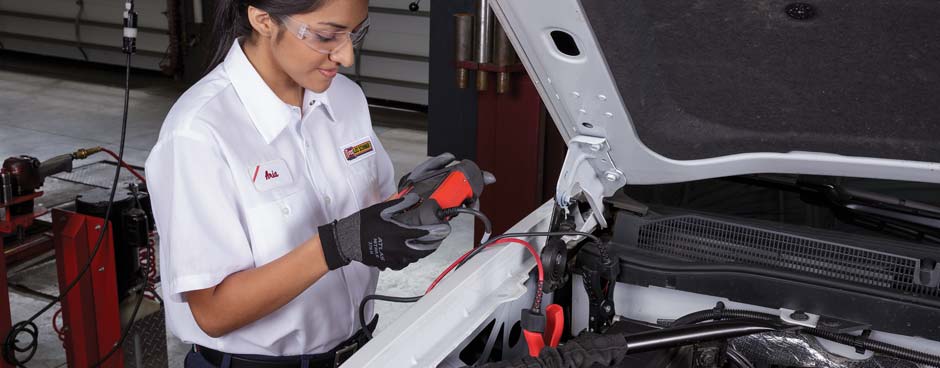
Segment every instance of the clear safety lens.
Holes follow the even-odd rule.
[[[347,44],[347,42],[352,42],[354,47],[360,45],[369,29],[370,24],[368,18],[359,25],[356,30],[351,32],[345,31],[339,32],[320,30],[315,30],[308,25],[289,16],[284,18],[284,22],[287,26],[288,30],[293,33],[309,47],[318,52],[325,54],[331,54]]]

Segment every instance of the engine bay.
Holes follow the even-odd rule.
[[[567,149],[551,200],[520,220],[506,233],[540,250],[534,257],[518,246],[481,248],[394,324],[395,334],[380,336],[351,362],[363,365],[550,367],[632,366],[653,367],[940,367],[940,207],[937,168],[929,139],[936,105],[917,103],[936,95],[931,78],[937,59],[918,57],[934,49],[936,2],[736,2],[716,6],[702,2],[557,0],[549,8],[540,0],[492,0],[491,6],[529,74]],[[430,331],[412,326],[419,322],[436,326]],[[531,341],[546,348],[532,350]]]
[[[937,192],[934,185],[833,179],[840,184],[819,185],[820,178],[748,176],[671,185],[628,187],[605,201],[609,228],[593,232],[603,244],[587,239],[567,243],[562,236],[548,237],[540,255],[545,274],[543,292],[565,310],[566,327],[559,347],[547,355],[520,357],[511,347],[520,342],[519,326],[494,326],[496,320],[481,331],[461,355],[465,364],[501,367],[529,366],[708,367],[927,367],[940,365],[940,323],[936,318],[940,302],[940,275],[935,228],[921,226],[925,221],[899,221],[897,214],[915,214],[928,222],[937,218],[930,194]],[[549,230],[565,232],[581,227],[589,207],[581,203],[566,210],[555,206]],[[839,193],[854,193],[830,200],[812,194],[820,188]],[[879,216],[858,209],[861,204],[886,211]]]

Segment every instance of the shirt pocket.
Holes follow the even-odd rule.
[[[377,159],[378,155],[373,154],[358,161],[349,164],[349,179],[351,187],[359,201],[360,208],[364,208],[380,202],[385,199],[380,197],[381,191],[379,187]]]
[[[246,215],[252,252],[256,267],[266,264],[285,255],[311,237],[316,233],[316,224],[312,223],[314,216],[310,202],[310,193],[304,190],[298,190],[288,194],[279,196],[273,199],[267,200],[249,208]]]

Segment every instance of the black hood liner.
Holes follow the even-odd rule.
[[[654,151],[669,158],[687,160],[750,152],[814,151],[846,155],[936,162],[940,159],[940,0],[809,0],[817,15],[805,21],[790,18],[785,10],[793,1],[755,0],[581,0],[641,141]]]

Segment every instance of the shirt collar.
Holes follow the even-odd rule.
[[[310,90],[305,89],[303,105],[305,114],[309,111],[311,111],[318,106],[322,105],[325,109],[330,120],[334,122],[336,121],[336,116],[334,113],[329,97],[329,89],[321,93],[314,92]]]
[[[236,92],[247,111],[249,116],[256,128],[263,137],[267,143],[271,143],[291,121],[291,106],[284,102],[273,92],[250,62],[241,47],[240,40],[236,40],[222,63]],[[327,91],[316,93],[305,89],[303,107],[314,107],[318,104],[323,104],[327,111],[330,119],[334,120],[335,115],[330,105]]]

